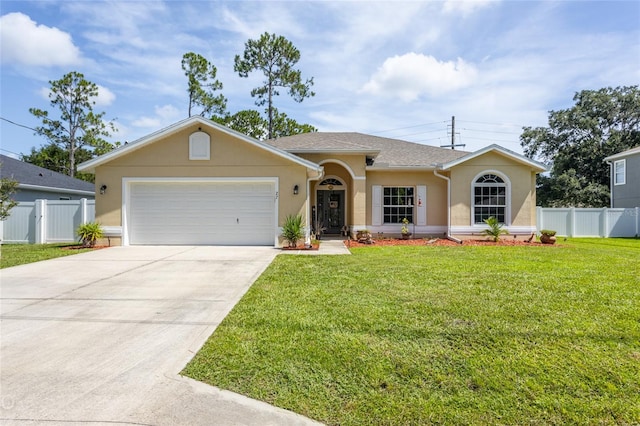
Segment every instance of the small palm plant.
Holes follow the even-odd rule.
[[[100,224],[96,222],[91,222],[80,225],[77,230],[77,233],[83,247],[94,247],[98,239],[103,237],[103,231]]]
[[[491,236],[494,242],[498,242],[500,239],[500,235],[509,234],[508,230],[502,228],[504,225],[499,222],[497,218],[492,216],[483,220],[490,228],[483,231],[483,235]]]
[[[289,243],[289,247],[296,247],[298,242],[304,235],[304,228],[302,215],[298,214],[296,215],[288,215],[285,219],[283,227],[283,236],[285,240]]]

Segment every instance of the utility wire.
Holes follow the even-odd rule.
[[[25,125],[20,124],[10,120],[3,117],[0,117],[0,120],[2,120],[14,125],[20,127],[31,130],[37,132],[37,130],[33,128],[29,127]]]
[[[516,134],[518,135],[522,132],[514,132],[498,131],[486,130],[467,128],[460,128],[460,130],[464,130],[478,132],[489,133],[508,134]]]
[[[398,130],[402,130],[407,129],[419,127],[432,125],[437,124],[447,123],[447,121],[438,121],[440,122],[436,122],[421,124],[409,126],[398,128],[384,130],[371,132],[372,134],[389,132]]]
[[[505,126],[518,127],[522,128],[527,126],[523,125],[514,123],[498,123],[482,122],[474,121],[462,120],[458,120],[458,122],[470,123],[477,124],[489,125],[496,126]]]

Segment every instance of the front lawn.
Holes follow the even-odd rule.
[[[352,425],[371,424],[638,424],[640,416],[640,240],[608,239],[575,239],[550,247],[370,247],[353,249],[353,256],[279,256],[230,314],[182,373],[190,377],[283,407],[328,424]]]
[[[92,250],[90,249],[76,249],[70,250],[65,248],[71,246],[76,246],[76,243],[62,243],[58,244],[10,244],[0,246],[1,255],[0,260],[0,269],[54,258],[76,254]]]

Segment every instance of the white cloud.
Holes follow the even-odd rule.
[[[168,104],[163,106],[155,106],[154,111],[155,115],[151,117],[147,116],[143,116],[131,122],[131,125],[136,127],[143,128],[157,129],[162,128],[175,122],[180,118],[181,111],[172,105]]]
[[[443,5],[443,12],[451,14],[459,13],[463,15],[463,16],[467,16],[479,9],[495,4],[499,1],[495,0],[446,0]]]
[[[62,66],[75,65],[80,62],[80,49],[74,45],[71,35],[54,27],[48,27],[44,25],[39,25],[28,16],[19,12],[17,13],[10,13],[0,17],[0,37],[2,41],[2,63],[10,63],[31,66]]]
[[[98,85],[98,96],[94,100],[96,106],[108,106],[112,104],[116,97],[116,95],[104,86]]]
[[[424,95],[440,94],[457,90],[470,85],[476,79],[477,73],[476,67],[459,58],[455,61],[439,61],[431,56],[411,52],[400,56],[396,56],[386,59],[383,64],[363,87],[361,92],[377,95],[384,95],[392,97],[397,97],[405,101],[413,101]]]

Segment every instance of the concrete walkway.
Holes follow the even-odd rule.
[[[1,270],[0,295],[0,423],[4,425],[132,424],[145,425],[297,425],[318,424],[304,417],[243,396],[182,377],[178,374],[255,280],[281,251],[267,247],[115,247]]]

